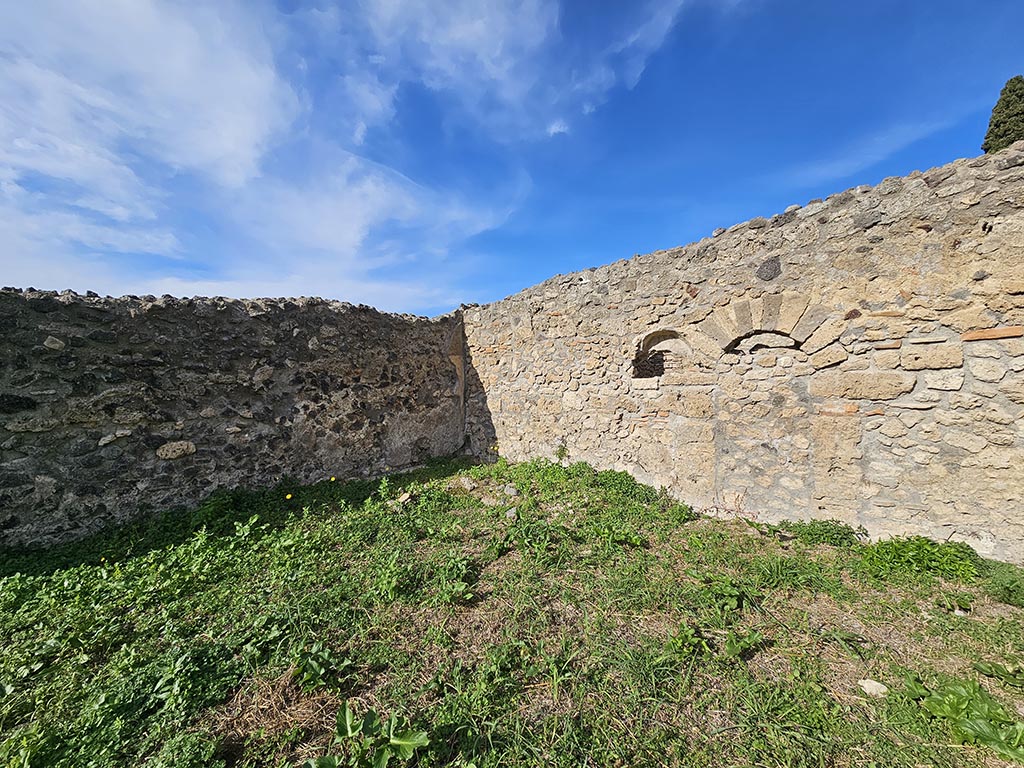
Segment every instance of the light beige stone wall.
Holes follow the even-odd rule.
[[[693,244],[546,281],[498,303],[466,309],[468,425],[474,451],[484,453],[495,445],[511,460],[553,455],[564,444],[570,459],[628,471],[702,508],[766,519],[833,518],[864,526],[875,536],[911,533],[969,542],[985,555],[1024,562],[1024,158],[1023,141],[1002,152],[847,191],[773,217],[750,220]]]

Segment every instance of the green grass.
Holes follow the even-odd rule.
[[[834,521],[768,526],[708,519],[624,474],[542,461],[513,465],[501,461],[484,467],[442,462],[415,474],[374,482],[286,484],[264,491],[219,493],[195,510],[178,510],[46,552],[2,553],[0,566],[0,766],[436,766],[985,766],[1024,762],[1024,610],[1022,569],[984,561],[966,546],[909,538],[868,545],[854,530]],[[857,684],[866,677],[887,685],[888,695],[871,699]]]

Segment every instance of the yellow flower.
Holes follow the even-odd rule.
[[[335,476],[331,476],[330,478],[330,482],[335,482],[336,478]]]
[[[286,500],[290,500],[292,498],[292,494],[290,493],[289,493],[285,495]]]

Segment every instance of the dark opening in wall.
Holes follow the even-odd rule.
[[[732,341],[725,349],[725,353],[749,353],[767,349],[799,349],[800,343],[789,335],[778,331],[770,330],[755,330]]]
[[[662,376],[665,371],[665,359],[666,353],[662,350],[658,350],[647,353],[640,352],[634,361],[633,368],[633,378],[652,378]]]
[[[646,336],[638,345],[632,363],[632,378],[654,378],[662,376],[667,370],[678,366],[689,350],[681,340],[677,332],[670,330],[660,330]]]

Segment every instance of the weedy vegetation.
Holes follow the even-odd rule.
[[[910,537],[868,544],[862,532],[835,521],[780,524],[711,520],[623,473],[599,471],[561,455],[559,461],[473,466],[450,462],[374,482],[283,484],[268,490],[217,493],[195,510],[177,510],[47,552],[3,552],[0,566],[0,765],[22,768],[49,766],[301,767],[428,766],[992,766],[1024,763],[1024,571],[983,560],[965,545]],[[868,696],[864,681],[883,683],[888,692]]]

